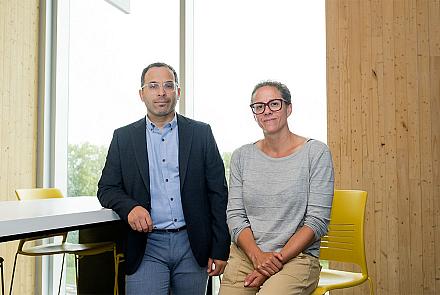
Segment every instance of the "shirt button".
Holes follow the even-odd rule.
[[[166,182],[168,182],[168,179],[165,179]]]
[[[174,222],[177,222],[177,219],[174,219]]]
[[[162,162],[165,162],[165,159],[162,159]]]
[[[162,138],[162,142],[166,140]]]
[[[172,201],[175,199],[171,198],[169,199]]]

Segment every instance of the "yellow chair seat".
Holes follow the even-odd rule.
[[[355,286],[360,284],[367,280],[367,276],[366,276],[361,273],[357,273],[337,270],[327,269],[322,269],[320,276],[319,282],[317,288],[313,294],[322,294],[330,290],[334,289],[345,288]]]

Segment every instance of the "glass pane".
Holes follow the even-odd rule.
[[[252,89],[261,80],[278,80],[286,84],[292,93],[293,113],[289,119],[290,129],[297,134],[317,139],[326,142],[326,58],[325,35],[325,1],[246,0],[236,1],[230,0],[212,1],[194,0],[194,118],[210,123],[213,128],[221,152],[231,152],[239,146],[262,138],[261,131],[254,120],[249,106]]]
[[[211,125],[225,164],[227,180],[229,176],[229,164],[231,153],[241,145],[253,142],[263,137],[262,133],[254,119],[249,106],[253,87],[263,80],[277,80],[287,85],[292,94],[293,112],[289,119],[290,130],[297,134],[326,142],[327,132],[326,95],[325,1],[245,0],[236,1],[232,0],[214,1],[194,0],[194,91],[193,114],[196,119],[207,122]],[[213,278],[213,294],[217,294],[219,286],[218,278]]]
[[[150,63],[160,61],[172,64],[178,72],[179,58],[179,0],[161,1],[130,0],[130,14],[124,13],[106,1],[73,0],[75,1],[59,1],[60,11],[69,11],[62,14],[64,18],[57,21],[67,28],[68,39],[64,35],[62,40],[68,40],[68,46],[59,44],[57,55],[58,59],[65,58],[62,62],[66,63],[65,70],[57,71],[57,85],[67,85],[65,92],[57,96],[57,100],[68,100],[68,116],[64,119],[68,121],[67,174],[67,195],[71,197],[87,195],[96,195],[97,185],[114,129],[118,128],[142,118],[146,114],[146,110],[137,93],[141,85],[141,71]],[[76,294],[74,266],[72,255],[67,255],[66,294]],[[69,241],[77,242],[77,233],[70,233]],[[64,52],[59,50],[65,48]]]
[[[74,0],[70,2],[70,47],[68,80],[69,78],[69,118],[68,133],[69,151],[68,196],[96,195],[96,185],[114,129],[130,123],[145,115],[145,108],[138,95],[141,72],[147,64],[157,61],[164,61],[178,68],[179,54],[179,1],[147,1],[143,0],[131,1],[131,14],[125,14],[105,1]],[[166,10],[167,20],[163,22],[163,14]]]

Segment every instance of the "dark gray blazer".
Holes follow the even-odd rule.
[[[187,230],[192,251],[199,265],[206,266],[209,257],[226,261],[229,254],[230,238],[226,222],[227,188],[223,163],[210,127],[208,124],[189,119],[181,115],[177,115],[179,146],[179,166],[181,197],[184,216],[187,226]],[[151,211],[151,202],[148,157],[146,141],[146,117],[140,120],[124,127],[115,130],[109,149],[106,161],[98,187],[97,195],[103,207],[113,209],[127,224],[127,229],[124,241],[124,250],[127,274],[135,273],[140,264],[145,250],[148,234],[134,231],[128,226],[128,214],[136,206],[140,205]]]

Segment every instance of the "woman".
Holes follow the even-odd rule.
[[[239,294],[310,294],[317,286],[320,271],[319,256],[320,237],[327,233],[334,188],[333,166],[330,151],[324,143],[302,137],[290,131],[287,121],[292,112],[290,91],[283,83],[268,81],[257,84],[252,93],[250,106],[255,119],[263,132],[264,138],[252,144],[247,144],[234,151],[231,160],[230,188],[227,212],[227,220],[233,242],[228,262],[220,287],[220,295]]]

